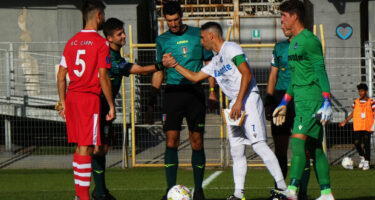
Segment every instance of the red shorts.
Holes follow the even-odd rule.
[[[69,143],[76,143],[80,146],[101,145],[100,134],[100,99],[98,95],[89,93],[70,92],[68,91],[66,96],[65,109],[66,123]]]

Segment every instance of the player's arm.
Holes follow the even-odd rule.
[[[348,121],[350,121],[353,117],[353,111],[348,117],[339,124],[340,127],[344,127]]]
[[[194,72],[189,70],[178,64],[173,68],[177,71],[183,76],[187,79],[195,83],[197,83],[201,81],[210,77],[209,75],[201,71],[197,72]]]
[[[107,101],[110,108],[110,109],[106,117],[107,122],[116,118],[115,111],[113,96],[112,91],[111,82],[109,77],[107,68],[99,68],[99,74],[100,84],[102,88],[103,93]]]
[[[130,73],[132,74],[136,74],[147,75],[147,74],[161,70],[163,70],[158,68],[157,69],[156,65],[153,65],[141,66],[137,64],[133,64],[133,66],[131,68]]]
[[[68,71],[66,67],[60,66],[57,75],[57,83],[59,98],[59,102],[61,106],[61,108],[59,108],[59,114],[64,120],[65,118],[65,106],[66,88],[66,75]]]
[[[323,125],[328,121],[332,119],[332,108],[330,98],[331,96],[330,91],[330,87],[328,77],[325,68],[323,53],[322,48],[320,41],[316,38],[311,38],[306,41],[305,48],[304,50],[306,54],[307,59],[309,60],[315,71],[319,82],[319,84],[322,90],[323,99],[324,101],[322,107],[318,110],[317,114],[321,114],[321,122]]]
[[[209,95],[207,107],[208,107],[208,111],[210,111],[210,112],[219,108],[219,103],[215,92],[215,88],[216,82],[214,77],[209,76],[208,80],[209,86]],[[206,60],[204,61],[205,65],[208,65],[211,60],[210,58],[210,60]]]
[[[238,55],[233,58],[232,61],[234,62],[242,76],[241,79],[241,83],[239,92],[235,102],[232,107],[230,115],[231,118],[236,119],[240,117],[241,116],[242,102],[247,90],[248,90],[249,84],[251,80],[252,76],[249,65],[246,61],[245,55],[241,54],[243,55]]]

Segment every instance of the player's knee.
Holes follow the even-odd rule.
[[[167,148],[177,148],[179,145],[179,140],[176,138],[170,138],[168,139],[166,144]]]
[[[203,145],[202,142],[195,142],[191,144],[193,150],[198,151],[202,150],[203,149]]]

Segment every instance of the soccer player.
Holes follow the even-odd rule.
[[[107,113],[100,113],[100,100],[99,96],[102,90],[109,104],[109,110],[106,119],[111,120],[115,118],[115,112],[111,89],[111,85],[107,70],[110,66],[110,59],[108,42],[96,32],[101,29],[104,22],[104,12],[105,6],[101,1],[89,0],[84,3],[82,8],[82,12],[85,25],[84,29],[72,37],[67,43],[64,50],[57,76],[57,82],[60,101],[62,108],[59,112],[60,116],[66,119],[66,123],[69,143],[77,143],[77,147],[73,159],[74,179],[76,190],[76,196],[81,200],[89,200],[89,191],[91,176],[91,156],[94,145],[101,145],[99,120],[101,115],[105,115]],[[68,74],[70,78],[70,82],[66,93],[66,75]]]
[[[358,167],[363,170],[369,170],[370,166],[369,166],[371,155],[371,145],[370,147],[371,139],[371,135],[374,131],[375,126],[374,119],[375,103],[372,98],[368,98],[368,88],[366,84],[362,83],[357,85],[358,93],[360,97],[356,99],[352,105],[353,111],[346,119],[341,122],[339,126],[341,127],[345,126],[347,122],[353,118],[354,139],[353,142],[359,154],[360,158],[360,162]],[[362,149],[362,143],[365,146]]]
[[[167,190],[176,185],[176,181],[178,164],[178,151],[180,131],[183,117],[187,120],[192,153],[191,163],[193,168],[194,182],[195,186],[193,196],[193,200],[200,200],[205,199],[202,187],[206,160],[203,142],[203,136],[205,125],[205,113],[206,109],[204,92],[200,83],[193,83],[185,78],[174,69],[166,69],[166,80],[164,109],[166,113],[166,120],[164,126],[164,130],[166,133],[166,147],[164,159],[167,184]],[[213,55],[211,51],[206,51],[200,42],[200,29],[195,27],[189,26],[182,23],[182,10],[180,4],[176,1],[168,1],[163,6],[163,14],[169,28],[170,29],[156,38],[156,49],[157,53],[156,66],[162,66],[162,58],[164,53],[172,53],[180,64],[185,68],[197,72],[203,67],[203,61],[209,62]],[[150,99],[148,103],[148,109],[151,109],[156,100],[156,96],[163,80],[163,71],[154,72],[152,81],[153,91]],[[210,88],[210,99],[216,100],[214,89],[215,84],[213,79],[209,80]],[[165,195],[162,199],[167,199]]]
[[[322,147],[323,131],[323,125],[332,118],[332,111],[330,99],[330,88],[324,62],[321,43],[317,37],[303,26],[304,12],[304,8],[303,3],[297,0],[289,0],[284,2],[280,6],[280,10],[282,11],[281,22],[284,27],[292,32],[293,38],[289,45],[288,58],[288,63],[290,68],[291,80],[286,93],[281,101],[280,105],[276,108],[273,114],[275,124],[280,125],[284,123],[288,102],[294,97],[296,115],[294,119],[292,138],[290,144],[293,154],[290,170],[290,184],[287,190],[281,192],[281,196],[292,200],[297,199],[296,191],[302,176],[306,161],[305,147],[314,160],[314,164],[321,190],[321,195],[317,200],[333,200],[334,198],[331,191],[328,161]],[[321,116],[319,120],[317,116]],[[280,192],[275,190],[276,193]]]
[[[145,74],[157,71],[155,64],[143,67],[139,65],[127,62],[124,58],[121,57],[120,50],[125,44],[126,35],[124,29],[124,24],[121,20],[114,18],[110,18],[104,23],[103,32],[106,38],[109,42],[111,61],[111,67],[109,71],[109,76],[111,81],[113,98],[118,94],[123,76],[128,76],[131,74]],[[111,140],[111,136],[113,135],[112,126],[112,121],[106,121],[104,115],[101,115],[100,123],[101,131],[101,138],[102,146],[95,146],[92,161],[93,175],[95,183],[95,188],[92,195],[95,200],[114,200],[115,198],[111,195],[106,187],[105,180],[105,170],[106,160],[105,156],[108,150],[108,146]],[[108,112],[109,106],[105,97],[101,94],[101,112],[104,113]]]
[[[213,57],[211,62],[205,66],[198,72],[191,71],[183,67],[174,59],[175,54],[165,54],[163,58],[164,66],[171,67],[189,80],[196,82],[203,80],[209,77],[214,77],[223,91],[231,101],[229,107],[231,110],[230,117],[234,119],[240,117],[242,109],[248,113],[245,117],[242,126],[228,126],[228,131],[230,146],[230,150],[233,161],[233,174],[235,186],[234,194],[228,197],[227,200],[244,200],[244,187],[247,168],[246,154],[245,149],[246,145],[252,145],[253,150],[260,156],[269,171],[273,177],[279,189],[286,189],[286,185],[278,162],[276,157],[272,151],[267,145],[266,140],[266,126],[263,106],[256,83],[251,71],[246,54],[238,44],[231,42],[224,42],[222,35],[222,28],[217,22],[208,22],[201,27],[201,42],[205,49],[217,52],[217,56]]]
[[[268,81],[267,92],[264,103],[266,114],[266,119],[271,121],[271,129],[275,147],[275,154],[279,162],[284,177],[287,177],[288,165],[288,160],[287,153],[289,144],[289,140],[293,125],[293,119],[295,115],[294,108],[294,103],[292,99],[288,105],[285,124],[277,126],[273,123],[272,116],[273,111],[278,105],[282,98],[285,94],[291,79],[290,74],[290,70],[288,64],[288,56],[289,44],[292,39],[292,33],[282,25],[281,28],[284,34],[288,39],[276,44],[273,51],[271,62],[271,67]],[[303,176],[302,177],[298,194],[298,199],[303,200],[307,199],[307,189],[310,172],[310,159],[306,159],[306,164]]]

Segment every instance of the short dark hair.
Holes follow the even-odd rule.
[[[361,84],[357,85],[357,89],[359,90],[364,89],[362,90],[368,91],[368,86],[364,83],[359,83]]]
[[[124,22],[116,18],[110,18],[108,19],[107,19],[103,26],[103,32],[106,38],[108,36],[113,36],[115,30],[123,29],[124,23]]]
[[[216,22],[208,22],[206,23],[201,26],[201,30],[214,29],[218,35],[219,36],[223,37],[222,36],[223,32],[220,24]]]
[[[173,1],[169,0],[171,1],[165,1],[167,2],[163,3],[163,16],[168,15],[173,15],[177,13],[178,13],[181,18],[183,15],[180,3],[177,1]]]
[[[279,7],[282,12],[286,12],[290,14],[297,14],[299,20],[303,25],[304,21],[304,16],[305,10],[304,5],[301,1],[297,0],[290,0],[283,2]]]
[[[81,10],[84,23],[85,22],[87,22],[89,18],[89,16],[92,12],[93,11],[98,10],[102,12],[103,12],[106,6],[104,5],[102,1],[94,0],[85,0]]]

